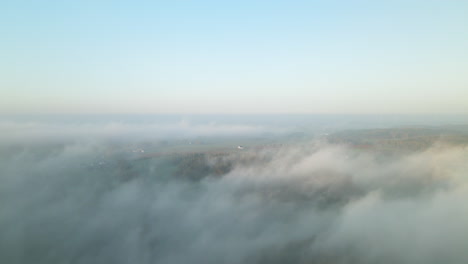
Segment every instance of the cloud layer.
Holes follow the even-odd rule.
[[[35,142],[40,141],[44,142],[57,141],[84,140],[96,140],[115,139],[129,141],[135,141],[159,139],[170,139],[204,137],[251,136],[261,135],[272,131],[272,127],[241,124],[194,123],[184,120],[176,122],[155,123],[157,122],[144,123],[114,122],[96,122],[74,123],[52,122],[30,122],[0,121],[0,130],[2,131],[1,142]],[[274,128],[275,133],[288,131],[285,129],[278,129]]]
[[[296,147],[288,147],[221,156],[205,155],[203,161],[209,166],[219,163],[227,163],[231,165],[227,173],[214,176],[208,169],[206,176],[195,180],[177,177],[177,161],[160,158],[140,160],[129,160],[109,153],[106,146],[95,142],[88,144],[71,143],[58,147],[25,147],[0,153],[0,263],[7,263],[425,263],[466,263],[468,259],[468,208],[465,204],[468,199],[468,149],[464,147],[448,147],[437,145],[424,151],[391,157],[376,153],[359,151],[342,146],[316,142]],[[93,166],[101,159],[103,166]]]

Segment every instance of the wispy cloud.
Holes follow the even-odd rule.
[[[16,154],[3,153],[0,162],[0,194],[2,206],[0,213],[0,261],[10,263],[48,262],[105,263],[308,263],[312,262],[355,263],[466,263],[468,256],[465,247],[468,236],[468,210],[465,203],[468,198],[467,164],[468,148],[436,146],[424,151],[389,158],[375,153],[357,151],[343,146],[313,143],[299,147],[251,152],[220,157],[206,157],[207,166],[221,161],[232,165],[231,170],[224,175],[193,180],[186,180],[171,172],[178,163],[162,163],[157,159],[139,163],[107,157],[108,167],[94,168],[88,166],[107,149],[98,143],[88,145],[70,144],[60,149],[36,150],[24,149]]]
[[[267,133],[279,133],[287,131],[289,129],[281,129],[264,126],[260,126],[240,124],[194,123],[184,120],[170,123],[136,123],[114,122],[88,123],[30,122],[22,122],[6,121],[0,122],[1,140],[9,142],[16,141],[49,141],[81,139],[111,139],[134,140],[186,138],[201,137],[249,136],[261,135]]]

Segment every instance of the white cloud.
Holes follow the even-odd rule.
[[[237,153],[229,156],[207,158],[207,167],[221,161],[232,164],[232,169],[225,175],[194,180],[177,177],[173,163],[165,163],[160,160],[132,161],[106,155],[109,166],[98,168],[87,166],[106,151],[106,147],[96,142],[92,144],[70,144],[63,147],[25,147],[22,151],[2,154],[0,161],[0,194],[2,206],[0,213],[0,263],[67,263],[303,263],[466,263],[468,256],[465,247],[468,236],[468,210],[465,204],[468,199],[467,164],[468,149],[464,147],[435,146],[427,150],[390,158],[375,153],[358,151],[341,146],[316,143],[305,144],[299,147]],[[111,126],[110,131],[121,131],[119,126]]]

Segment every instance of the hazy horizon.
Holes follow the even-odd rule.
[[[468,264],[468,34],[468,1],[443,0],[348,1],[306,0],[275,1],[257,0],[222,1],[134,0],[84,0],[76,1],[0,1],[0,264],[351,264]]]

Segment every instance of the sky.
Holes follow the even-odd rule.
[[[439,0],[379,1],[209,1],[205,0],[195,1],[6,1],[0,1],[0,113],[78,113],[82,114],[135,113],[217,113],[268,114],[272,113],[357,114],[402,114],[447,113],[468,114],[468,1]]]

